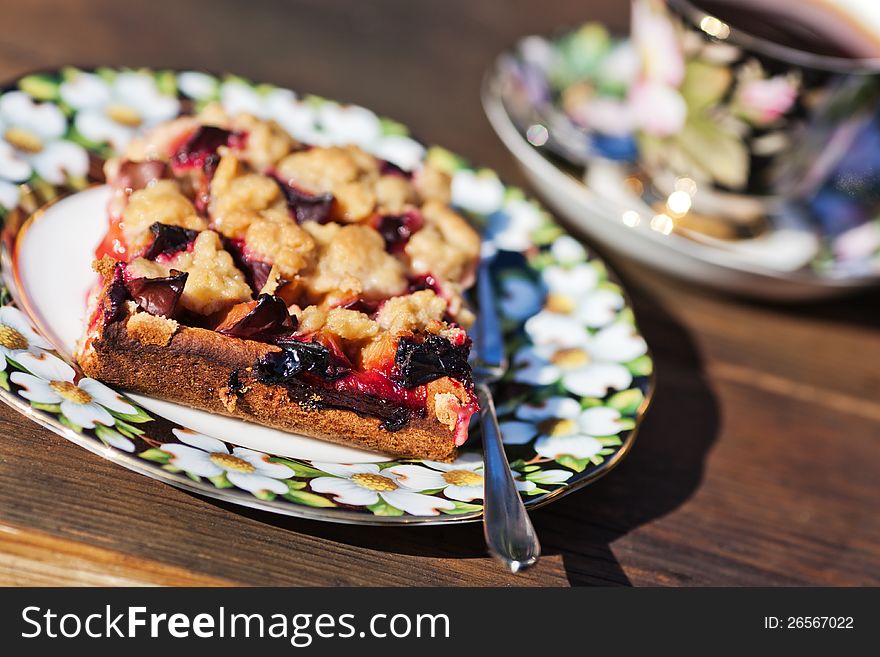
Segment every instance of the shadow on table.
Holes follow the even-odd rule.
[[[610,548],[613,541],[643,524],[671,512],[689,498],[701,481],[704,459],[717,433],[719,421],[716,399],[701,374],[700,359],[687,332],[652,299],[637,294],[632,297],[639,323],[653,353],[656,365],[656,385],[650,409],[642,425],[633,450],[610,476],[532,513],[546,556],[561,555],[570,585],[630,585],[629,580]],[[341,525],[302,520],[236,507],[236,511],[271,525],[375,551],[447,559],[480,558],[486,555],[480,524],[376,528]]]
[[[813,320],[819,319],[836,324],[880,328],[880,312],[876,312],[880,304],[880,288],[873,288],[860,291],[849,296],[817,302],[806,302],[772,306],[774,310],[788,316]],[[762,304],[771,308],[771,303]]]

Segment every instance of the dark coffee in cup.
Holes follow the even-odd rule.
[[[795,211],[813,224],[824,223],[829,214],[813,202],[832,187],[836,199],[844,199],[860,220],[880,210],[873,189],[880,189],[880,174],[852,173],[860,151],[854,147],[870,138],[880,107],[880,0],[633,0],[631,39],[642,66],[631,87],[627,98],[634,112],[635,162],[648,181],[650,194],[664,198],[679,191],[683,179],[692,192],[688,206],[694,216],[711,217],[731,225],[762,228],[791,218]],[[857,221],[850,222],[825,233],[846,230]],[[841,180],[851,187],[847,190],[838,189]],[[833,215],[843,216],[838,202]]]
[[[871,10],[874,0],[863,2],[834,2],[830,0],[698,0],[694,5],[732,27],[771,43],[807,53],[824,56],[857,59],[880,58],[880,33],[874,31],[870,24],[871,13],[880,14],[876,9]]]

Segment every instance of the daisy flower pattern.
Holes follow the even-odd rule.
[[[84,179],[88,170],[88,158],[85,148],[63,139],[68,127],[64,114],[56,105],[49,103],[35,103],[28,94],[21,91],[11,91],[0,96],[0,205],[7,208],[14,208],[19,202],[18,184],[27,181],[33,173],[53,185],[63,184],[69,178]]]
[[[534,345],[525,347],[513,357],[514,380],[524,383],[549,385],[560,382],[567,391],[577,395],[589,397],[604,397],[610,390],[624,390],[633,382],[633,376],[624,364],[646,354],[647,346],[643,338],[637,334],[632,326],[624,323],[612,324],[591,335],[569,318],[543,311],[526,322],[527,333],[538,333]],[[548,334],[540,333],[546,327]]]
[[[355,144],[377,157],[388,161],[406,171],[412,171],[419,167],[425,154],[425,148],[418,142],[405,135],[385,134],[381,121],[375,113],[361,106],[326,103],[318,111],[316,115],[319,139],[326,143],[338,145]]]
[[[626,429],[631,428],[631,424],[623,420],[618,410],[602,406],[585,409],[574,399],[566,397],[551,397],[540,404],[534,405],[525,404],[518,408],[514,420],[502,422],[500,425],[506,444],[525,444],[537,438],[534,448],[539,456],[555,460],[563,456],[570,456],[576,459],[591,459],[598,455],[604,456],[613,452],[612,448],[621,444],[617,434]]]
[[[573,317],[585,327],[596,328],[606,325],[616,317],[617,313],[624,305],[624,299],[619,292],[609,289],[596,289],[600,277],[591,263],[582,263],[569,268],[556,265],[547,267],[542,273],[542,278],[548,291],[545,305],[548,311],[558,314]]]
[[[545,220],[540,210],[533,204],[524,200],[510,200],[502,208],[490,215],[485,238],[492,241],[497,249],[516,252],[525,251],[532,243],[531,234],[543,225]],[[497,201],[498,194],[492,183],[463,179],[459,178],[459,202],[479,207],[492,207]]]
[[[40,404],[59,404],[61,412],[69,421],[83,428],[94,429],[98,424],[109,428],[115,424],[116,420],[110,411],[126,415],[137,414],[137,409],[126,401],[117,393],[98,381],[90,378],[82,378],[75,383],[75,370],[61,359],[46,352],[38,354],[23,352],[17,355],[16,361],[30,373],[15,371],[10,376],[10,380],[22,388],[20,395],[24,398]]]
[[[313,137],[315,116],[314,109],[298,101],[295,93],[285,89],[275,88],[261,93],[250,85],[242,81],[231,79],[222,83],[219,88],[219,100],[225,111],[230,115],[242,113],[250,114],[258,118],[275,120],[290,134],[296,138],[305,141]]]
[[[204,101],[216,99],[219,87],[219,82],[215,77],[200,71],[183,71],[178,74],[177,81],[180,91],[190,98],[195,100]]]
[[[48,341],[38,334],[28,318],[19,310],[11,306],[0,307],[0,371],[6,370],[8,357],[14,360],[21,354],[26,352],[37,355],[46,350],[52,349],[52,345]]]
[[[162,445],[160,449],[171,456],[169,464],[192,475],[209,478],[225,476],[230,483],[259,497],[269,493],[278,494],[288,493],[289,487],[284,481],[294,475],[294,471],[286,465],[271,462],[267,454],[237,446],[230,452],[223,442],[215,438],[186,429],[174,429],[173,434],[184,444],[168,443]]]
[[[500,210],[504,199],[505,187],[494,173],[487,171],[477,172],[465,169],[456,172],[452,180],[451,194],[453,204],[458,207],[471,212],[488,216]]]
[[[128,71],[119,72],[109,81],[96,74],[76,70],[61,85],[59,91],[61,98],[77,112],[74,124],[79,133],[88,140],[99,144],[108,143],[117,151],[121,151],[138,132],[161,122],[176,117],[181,107],[177,98],[161,92],[154,77],[148,73]]]
[[[484,489],[483,460],[477,453],[466,453],[451,463],[444,463],[432,461],[423,461],[425,467],[418,465],[397,465],[385,470],[398,477],[398,481],[403,485],[416,490],[440,490],[448,498],[463,502],[470,502],[476,499],[483,499]],[[521,480],[514,472],[516,489],[522,492],[529,492],[537,487],[534,482]]]
[[[563,235],[554,240],[550,247],[550,254],[553,258],[553,263],[546,266],[541,272],[542,280],[547,292],[544,304],[547,311],[556,315],[565,316],[576,321],[565,324],[565,330],[574,326],[575,322],[590,328],[598,328],[612,321],[625,304],[622,294],[612,284],[601,287],[603,275],[592,261],[588,261],[586,250],[581,244],[569,236]]]
[[[450,500],[418,492],[416,487],[408,483],[408,477],[397,474],[390,467],[382,471],[377,464],[344,464],[320,462],[312,462],[314,467],[332,476],[314,478],[309,483],[312,491],[331,494],[336,502],[347,505],[368,507],[377,504],[380,500],[393,507],[410,514],[432,516],[437,515],[443,510],[452,510],[456,505]]]

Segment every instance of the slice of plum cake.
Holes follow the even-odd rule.
[[[119,387],[302,434],[399,456],[449,460],[466,439],[470,417],[477,409],[468,361],[470,342],[466,332],[474,318],[462,295],[473,281],[481,240],[471,225],[449,205],[450,181],[445,174],[427,164],[413,172],[404,171],[353,146],[321,147],[298,143],[275,123],[244,114],[230,116],[212,105],[196,116],[184,116],[158,126],[104,166],[111,192],[108,232],[96,252],[95,268],[100,278],[90,298],[89,320],[76,357],[86,374]]]

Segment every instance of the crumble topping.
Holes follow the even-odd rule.
[[[296,143],[282,127],[274,121],[264,121],[248,114],[240,114],[227,123],[233,128],[248,135],[241,155],[253,165],[256,170],[265,170],[275,165],[293,149]]]
[[[132,278],[150,278],[150,279],[163,277],[168,275],[170,270],[167,266],[158,263],[154,261],[139,257],[129,262],[126,268],[128,275]]]
[[[225,309],[233,303],[250,300],[252,296],[252,291],[245,281],[244,276],[235,266],[231,255],[223,249],[218,233],[206,229],[197,236],[192,251],[182,252],[169,263],[170,267],[189,273],[180,302],[184,308],[200,314],[205,315]]]
[[[448,379],[446,380],[436,380],[427,384],[429,392],[428,401],[428,411],[442,424],[453,432],[453,439],[456,445],[461,446],[468,438],[468,421],[477,408],[471,393],[458,382]]]
[[[450,393],[437,393],[434,398],[434,412],[437,420],[451,430],[454,430],[458,419],[458,415],[461,404],[456,396]]]
[[[197,314],[206,315],[229,308],[235,303],[252,300],[252,291],[245,281],[244,276],[235,266],[231,255],[223,249],[218,233],[207,229],[198,234],[191,250],[180,252],[162,263],[137,257],[125,267],[129,277],[154,279],[168,276],[173,269],[188,273],[180,303],[182,307]]]
[[[401,215],[417,201],[416,191],[411,182],[400,176],[392,175],[382,175],[375,183],[374,192],[378,210],[381,214],[394,215]]]
[[[363,341],[375,337],[380,326],[365,313],[343,308],[334,308],[327,313],[323,329],[332,334],[349,341]]]
[[[127,248],[113,256],[127,259],[124,280],[138,279],[137,289],[152,286],[129,319],[129,332],[147,345],[169,340],[179,321],[241,336],[286,336],[287,340],[315,341],[316,347],[302,347],[302,358],[313,358],[308,349],[329,349],[334,359],[331,369],[390,372],[406,339],[407,360],[423,368],[413,377],[434,376],[432,360],[422,354],[439,340],[444,349],[467,349],[465,329],[474,320],[461,295],[472,282],[481,239],[467,221],[450,207],[450,176],[427,163],[409,174],[354,146],[312,147],[298,143],[276,123],[245,114],[230,116],[214,103],[195,116],[183,117],[164,123],[130,144],[121,158],[105,164],[108,179],[114,186],[119,230]],[[438,396],[436,415],[440,422],[454,429],[466,399],[455,394]],[[148,303],[170,309],[168,319],[149,313]],[[143,184],[126,183],[135,174]]]
[[[210,184],[211,201],[209,207],[213,228],[225,236],[233,239],[243,237],[249,225],[263,213],[271,209],[281,212],[286,216],[286,204],[281,189],[275,180],[261,174],[245,172],[238,158],[231,154],[224,154],[221,158]]]
[[[415,173],[414,178],[414,184],[421,198],[425,201],[436,201],[443,204],[449,204],[451,200],[451,178],[444,172],[427,163],[423,168]]]
[[[291,279],[314,264],[316,249],[314,241],[307,231],[289,220],[286,216],[273,213],[264,213],[261,217],[251,223],[245,233],[245,244],[258,260],[274,263],[281,277]]]
[[[333,193],[335,200],[335,218],[348,223],[354,223],[362,221],[371,216],[376,204],[376,195],[365,182],[353,181],[338,185],[334,188]]]
[[[304,335],[308,335],[316,333],[323,327],[326,320],[326,310],[316,305],[312,305],[302,309],[294,306],[291,313],[298,317],[298,325],[300,333]]]
[[[297,316],[299,323],[298,331],[303,335],[309,335],[319,333],[327,333],[347,341],[362,343],[376,337],[379,332],[380,327],[378,323],[368,315],[359,311],[339,307],[328,309],[313,305],[301,310],[295,309],[293,313]]]
[[[132,192],[127,205],[122,214],[122,232],[131,252],[139,252],[153,240],[149,228],[155,222],[195,230],[205,230],[208,226],[207,221],[198,215],[195,208],[188,198],[182,194],[176,182],[168,180],[158,180],[143,189]]]
[[[418,274],[430,274],[445,280],[456,281],[465,280],[471,277],[480,249],[480,238],[467,221],[446,205],[435,200],[431,200],[422,205],[421,212],[425,223],[422,229],[413,234],[404,248],[405,253],[409,256],[413,271]]]
[[[289,184],[301,190],[312,194],[333,193],[337,187],[353,182],[367,172],[360,169],[354,153],[360,150],[355,147],[329,147],[327,148],[314,148],[289,155],[279,162],[276,169],[280,177]]]
[[[404,264],[385,251],[384,241],[376,231],[366,226],[330,224],[322,225],[311,222],[302,225],[319,243],[319,256],[313,273],[305,281],[306,289],[317,298],[330,293],[341,293],[345,296],[357,296],[373,300],[381,299],[400,294],[406,289],[407,283],[404,273]]]
[[[441,321],[447,309],[447,302],[430,290],[423,290],[408,295],[395,297],[388,300],[383,304],[377,315],[376,320],[381,327],[395,334],[410,331],[426,330],[432,323]]]

